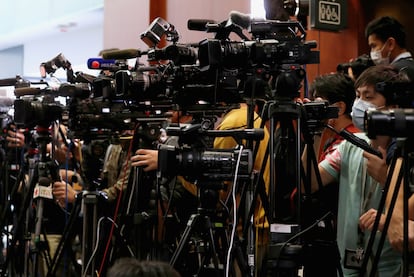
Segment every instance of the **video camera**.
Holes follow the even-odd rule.
[[[386,102],[392,105],[398,105],[398,108],[386,110],[369,110],[365,112],[364,123],[364,128],[369,138],[374,138],[378,135],[382,135],[394,137],[411,137],[410,131],[414,124],[414,83],[407,80],[402,81],[388,82],[380,82],[376,84],[376,91],[381,92],[388,97]]]
[[[173,147],[166,145],[161,145],[158,156],[159,165],[159,171],[162,176],[173,176],[180,175],[188,180],[207,181],[233,181],[237,167],[239,171],[238,178],[249,178],[252,168],[253,163],[251,150],[245,149],[242,151],[235,149],[195,149],[187,147],[179,148]],[[240,162],[238,165],[237,160],[240,154]]]
[[[358,76],[366,69],[371,66],[375,65],[369,55],[365,54],[364,54],[360,56],[349,62],[337,64],[337,72],[348,74],[348,69],[351,68],[354,76]]]
[[[19,127],[24,127],[31,128],[39,125],[44,127],[48,127],[52,122],[57,120],[62,119],[63,107],[59,104],[53,101],[46,100],[46,97],[42,100],[34,99],[30,100],[24,99],[16,99],[14,102],[14,120],[15,124]]]
[[[320,128],[324,128],[325,126],[324,122],[328,119],[337,118],[338,116],[338,107],[330,106],[328,101],[314,101],[312,102],[304,103],[303,106],[305,111],[307,127],[310,131],[315,131]]]

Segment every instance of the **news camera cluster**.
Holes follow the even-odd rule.
[[[215,118],[249,100],[260,98],[273,106],[262,117],[274,116],[291,118],[291,113],[297,113],[295,99],[298,95],[306,73],[303,65],[319,63],[319,52],[315,41],[306,41],[306,32],[299,21],[257,20],[237,12],[231,12],[228,19],[222,22],[210,20],[188,19],[188,29],[214,34],[214,38],[208,38],[196,43],[184,43],[179,41],[179,34],[174,25],[161,18],[156,18],[140,36],[147,46],[147,50],[131,49],[103,51],[100,58],[87,59],[87,67],[99,71],[97,76],[74,71],[70,62],[61,54],[40,65],[42,78],[53,74],[59,67],[67,71],[67,82],[54,87],[43,81],[33,83],[18,77],[0,81],[0,85],[10,85],[15,87],[14,116],[11,120],[18,127],[30,128],[39,127],[46,129],[56,120],[67,126],[70,137],[87,141],[97,140],[111,136],[124,130],[134,130],[138,125],[152,130],[141,130],[148,141],[155,141],[174,110],[192,115],[195,123],[182,128],[166,127],[168,135],[178,136],[185,146],[159,148],[159,171],[163,177],[181,175],[192,181],[232,181],[238,166],[241,178],[250,179],[255,156],[251,149],[213,149],[203,141],[207,137],[231,136],[238,140],[262,140],[263,130],[249,129],[224,132],[213,130]],[[409,136],[408,129],[414,121],[413,111],[405,108],[404,113],[372,111],[367,114],[367,136],[399,134]],[[325,102],[304,103],[300,116],[304,117],[308,128],[313,132],[324,126],[325,119],[337,117],[337,111]],[[381,89],[406,90],[405,99],[395,99],[402,103],[412,102],[412,88],[402,84],[388,84],[378,84]],[[355,67],[366,61],[362,59],[351,63],[341,64],[341,68]],[[260,79],[260,92],[251,82]],[[57,102],[55,97],[64,97],[65,103]],[[167,42],[166,47],[159,47],[164,38]],[[131,59],[136,59],[133,67],[127,62]],[[239,40],[230,39],[231,34],[237,35]],[[385,124],[390,128],[381,128]]]
[[[316,49],[316,41],[306,41],[306,32],[299,21],[256,20],[237,12],[231,12],[227,20],[220,22],[211,20],[189,19],[187,29],[214,34],[212,38],[208,38],[196,43],[184,43],[179,41],[179,35],[174,25],[161,18],[156,18],[140,36],[147,46],[147,50],[131,49],[103,51],[101,58],[90,58],[87,62],[88,68],[99,71],[98,75],[94,76],[74,71],[70,63],[62,53],[40,65],[42,79],[61,68],[67,71],[67,82],[52,88],[47,82],[31,83],[18,77],[7,80],[7,84],[15,86],[14,123],[19,127],[31,128],[38,126],[46,128],[55,120],[67,125],[70,137],[89,141],[103,138],[123,130],[131,130],[138,126],[158,126],[147,133],[150,140],[155,140],[161,126],[171,115],[171,111],[178,111],[192,115],[194,123],[184,128],[167,127],[167,134],[178,136],[185,146],[159,148],[159,171],[163,176],[184,175],[188,180],[209,183],[220,181],[233,181],[236,169],[241,178],[250,179],[253,167],[254,153],[249,149],[211,149],[211,144],[204,143],[205,137],[231,136],[239,140],[262,140],[263,130],[248,129],[225,132],[212,130],[215,118],[251,99],[262,98],[275,104],[277,116],[285,116],[285,106],[290,111],[291,106],[295,110],[297,104],[294,100],[298,95],[306,73],[303,65],[319,63],[319,53]],[[306,119],[310,128],[317,128],[324,119],[335,117],[335,113],[327,103],[305,103]],[[54,101],[57,96],[66,98],[64,104]],[[260,79],[260,92],[252,82]],[[164,38],[167,42],[166,47],[158,47]],[[238,40],[229,39],[231,34],[238,36]],[[131,59],[136,59],[132,67],[127,61]],[[178,249],[176,256],[181,254]]]

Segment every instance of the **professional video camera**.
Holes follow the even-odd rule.
[[[352,72],[355,77],[359,76],[364,70],[371,66],[375,65],[369,55],[365,54],[364,54],[360,56],[349,62],[337,64],[337,72],[348,74],[348,69],[351,68]]]
[[[370,109],[365,113],[364,128],[369,138],[374,138],[378,135],[384,135],[394,137],[411,137],[410,132],[414,118],[414,83],[407,80],[391,82],[381,82],[376,84],[376,91],[381,92],[385,95],[389,95],[387,103],[394,105],[398,105],[398,108],[386,110],[374,110]]]
[[[200,71],[205,75],[209,76],[210,83],[221,85],[225,82],[225,92],[236,91],[234,99],[253,97],[250,91],[243,91],[244,81],[260,72],[267,72],[261,76],[268,76],[266,81],[271,81],[274,92],[270,97],[285,97],[292,98],[297,97],[298,90],[305,75],[302,65],[306,64],[319,63],[319,51],[311,50],[317,46],[315,41],[305,41],[306,33],[301,24],[294,21],[284,22],[273,20],[255,20],[246,15],[236,12],[231,12],[228,20],[220,23],[209,20],[188,20],[189,29],[216,33],[215,39],[206,39],[200,42],[198,52]],[[230,41],[228,35],[233,32],[243,40],[239,41]],[[250,33],[251,38],[247,38],[243,32],[243,28]]]
[[[293,64],[307,64],[319,62],[319,51],[311,51],[316,47],[316,41],[310,41],[306,42],[306,32],[300,23],[293,21],[285,22],[274,20],[254,20],[245,15],[235,12],[231,12],[228,20],[221,23],[206,21],[204,31],[217,33],[215,39],[208,39],[200,42],[199,56],[201,67],[221,65],[225,67],[239,67],[242,65],[252,65],[263,64],[270,65]],[[234,32],[239,35],[243,39],[247,39],[241,32],[241,25],[251,33],[252,39],[245,41],[229,41],[227,36],[230,32]],[[195,30],[204,30],[199,27],[201,20],[190,20],[187,24]],[[194,21],[198,23],[194,27]]]
[[[16,98],[14,101],[14,122],[18,127],[27,128],[32,128],[38,125],[47,128],[53,121],[60,120],[67,120],[64,107],[61,103],[55,100],[58,96],[68,96],[68,91],[50,87],[48,83],[44,81],[34,82],[30,82],[26,81],[27,85],[15,87],[14,94]]]
[[[1,129],[0,144],[2,144],[4,138],[7,134],[7,130],[12,122],[13,122],[13,115],[11,114],[12,110],[13,101],[11,98],[5,97],[1,97],[0,100],[0,127]]]
[[[162,145],[159,151],[158,159],[160,162],[160,166],[159,170],[162,176],[169,176],[180,175],[184,177],[188,180],[207,181],[214,181],[233,180],[237,167],[239,170],[238,178],[249,178],[252,168],[253,163],[252,158],[252,153],[250,150],[246,149],[242,151],[236,149],[232,150],[208,149],[196,149],[188,147],[178,148],[166,145]],[[239,167],[237,163],[238,155],[241,155]]]
[[[16,99],[14,102],[14,107],[15,111],[14,120],[17,126],[31,128],[39,125],[44,127],[48,127],[52,122],[62,118],[63,109],[61,105],[53,101],[46,100],[46,97],[42,100],[34,99],[29,100],[25,99]]]
[[[253,167],[253,158],[252,151],[247,149],[213,149],[206,145],[204,139],[207,137],[223,137],[228,136],[233,137],[237,142],[246,139],[260,140],[264,137],[264,133],[263,129],[248,129],[218,130],[204,129],[202,124],[182,124],[179,126],[172,126],[167,128],[168,134],[180,137],[181,147],[174,147],[166,145],[162,145],[159,150],[159,170],[162,176],[169,176],[180,175],[185,176],[188,180],[209,181],[214,181],[233,180],[237,168],[239,178],[249,178]],[[240,154],[240,164],[237,165],[237,159]]]
[[[55,73],[57,69],[62,68],[66,70],[67,76],[67,82],[72,83],[74,82],[74,73],[71,64],[61,52],[57,56],[46,62],[42,62],[40,66],[40,71],[42,79],[43,78],[45,78],[47,74],[53,74]]]
[[[414,109],[403,109],[375,110],[370,110],[366,111],[365,116],[365,130],[369,138],[376,138],[377,135],[383,136],[400,137],[411,137],[412,135],[411,131],[414,126]]]

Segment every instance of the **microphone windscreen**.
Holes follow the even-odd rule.
[[[47,177],[39,177],[38,184],[39,182],[39,186],[49,186],[51,182],[49,178]]]
[[[237,11],[232,11],[229,13],[229,17],[232,23],[239,26],[244,29],[248,29],[250,27],[251,23],[251,18],[249,14],[244,14]]]

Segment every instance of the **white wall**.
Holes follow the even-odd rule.
[[[24,53],[23,72],[11,74],[20,74],[24,76],[39,77],[39,66],[41,62],[46,62],[61,52],[71,62],[74,70],[88,72],[86,62],[88,58],[97,56],[101,49],[116,47],[121,49],[132,48],[146,49],[148,47],[140,40],[140,34],[148,28],[149,23],[149,10],[150,0],[104,0],[104,10],[91,11],[87,16],[99,19],[87,26],[79,26],[71,30],[48,36],[44,33],[24,43]],[[181,35],[180,42],[198,42],[207,37],[211,37],[214,35],[201,32],[187,30],[187,19],[212,19],[218,21],[226,20],[230,11],[235,10],[244,13],[250,13],[250,0],[210,0],[206,1],[196,0],[168,0],[167,5],[167,21],[174,25]],[[61,78],[66,76],[64,70],[57,70],[56,75]]]
[[[87,68],[87,62],[88,58],[97,57],[99,52],[103,47],[103,24],[95,26],[91,26],[74,31],[65,32],[55,36],[31,41],[25,44],[24,51],[24,76],[36,77],[40,77],[39,66],[42,62],[48,61],[60,53],[62,53],[71,64],[74,71],[81,71],[87,73],[98,73],[94,71],[89,71]],[[59,77],[66,77],[66,72],[62,69],[58,69],[55,75]]]
[[[105,0],[104,5],[104,48],[111,48],[116,47],[121,49],[134,48],[144,50],[148,47],[140,40],[140,34],[148,28],[149,24],[149,0]],[[250,13],[250,0],[167,0],[167,18],[164,18],[177,29],[181,36],[180,42],[184,43],[191,42],[198,42],[207,37],[211,37],[214,35],[201,32],[187,30],[187,19],[212,19],[218,21],[223,21],[227,19],[230,11],[235,10],[244,13]]]
[[[127,49],[130,48],[146,49],[145,44],[140,40],[140,35],[149,25],[149,0],[104,0],[104,30],[103,43],[104,49],[111,48]]]
[[[208,37],[212,37],[215,35],[204,32],[187,30],[187,23],[188,19],[211,19],[220,22],[227,20],[230,12],[235,10],[246,14],[250,13],[250,0],[195,0],[169,0],[167,8],[167,21],[174,25],[181,35],[180,42],[186,43],[187,42],[198,42]]]

